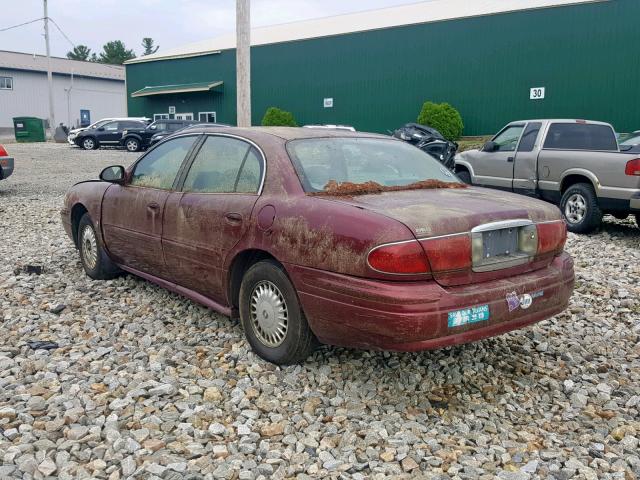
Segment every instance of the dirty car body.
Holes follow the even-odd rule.
[[[0,144],[0,180],[6,179],[13,173],[14,167],[14,158],[9,156],[5,148]]]
[[[69,189],[62,212],[63,226],[79,248],[88,274],[83,252],[92,245],[87,217],[95,228],[97,255],[104,254],[112,265],[157,283],[227,315],[239,316],[251,345],[262,357],[277,363],[295,363],[309,354],[314,341],[341,346],[409,351],[437,348],[481,339],[528,325],[559,313],[567,306],[574,280],[572,259],[562,251],[567,231],[556,206],[526,197],[463,185],[448,170],[426,154],[401,141],[377,135],[327,130],[280,128],[201,128],[193,128],[162,141],[119,175],[117,166],[101,175],[106,181],[83,182]],[[140,183],[154,156],[160,158],[168,177]],[[377,190],[349,193],[370,184],[379,186]],[[275,314],[281,321],[275,328],[267,321]],[[292,354],[296,341],[306,343]]]

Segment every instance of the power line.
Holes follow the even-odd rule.
[[[42,17],[36,19],[19,24],[8,27],[7,27],[0,29],[0,32],[2,32],[17,28],[37,22],[38,22],[44,19],[44,17]]]
[[[54,25],[64,38],[75,48],[76,46],[62,30],[53,18],[49,17],[49,19]]]

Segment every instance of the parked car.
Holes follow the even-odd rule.
[[[4,146],[0,144],[0,180],[6,179],[13,173],[14,167],[14,158],[10,157],[7,151]]]
[[[573,261],[563,250],[567,230],[557,208],[543,201],[466,186],[429,155],[404,142],[382,135],[299,128],[214,128],[203,126],[175,134],[148,151],[129,167],[114,166],[103,169],[99,180],[78,183],[67,192],[61,214],[64,228],[76,244],[84,270],[92,279],[108,279],[124,270],[186,296],[226,315],[239,316],[249,343],[260,357],[284,365],[304,360],[318,342],[355,347],[410,351],[438,348],[494,336],[548,318],[566,308],[574,284]]]
[[[131,120],[119,120],[107,122],[94,129],[89,129],[79,132],[74,140],[75,144],[86,150],[98,149],[102,146],[119,146],[124,131],[130,129],[144,129],[147,123],[143,121]]]
[[[155,121],[143,128],[131,128],[123,131],[122,138],[120,141],[120,145],[126,148],[128,151],[135,152],[148,148],[151,144],[151,140],[154,135],[168,135],[177,131],[187,126],[198,123],[198,122],[190,120],[163,119]]]
[[[505,127],[479,150],[470,150],[459,154],[455,157],[456,171],[459,177],[467,183],[510,191],[542,199],[559,204],[570,231],[578,233],[589,233],[600,226],[603,214],[611,214],[620,219],[634,213],[640,226],[640,158],[635,154],[620,151],[613,128],[608,123],[580,120],[553,120],[545,119],[512,122]]]
[[[640,153],[640,131],[636,131],[631,134],[625,137],[620,143],[620,150],[629,153]]]
[[[206,123],[196,123],[185,126],[178,130],[173,132],[163,131],[165,132],[159,132],[153,135],[150,140],[150,147],[172,134],[181,132],[187,129],[194,128],[198,128],[203,126],[214,127],[229,127],[230,125],[219,123],[214,123],[208,122]]]
[[[68,132],[67,140],[70,145],[76,145],[75,140],[78,134],[82,131],[96,129],[105,124],[109,122],[121,120],[137,120],[142,121],[147,123],[150,122],[150,119],[146,117],[127,117],[125,118],[105,118],[98,121],[86,127],[83,127],[72,129]]]
[[[454,168],[454,158],[458,147],[457,143],[446,140],[442,134],[437,130],[429,126],[413,123],[408,123],[392,132],[392,136],[398,138],[414,145],[427,153],[451,170]]]

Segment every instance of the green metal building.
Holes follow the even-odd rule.
[[[251,59],[253,124],[259,124],[266,109],[272,105],[293,112],[299,124],[350,124],[363,131],[385,132],[416,119],[423,101],[448,102],[460,111],[465,124],[465,135],[491,134],[511,120],[530,118],[583,118],[611,122],[618,132],[640,129],[640,0],[434,0],[397,7],[253,29]],[[130,61],[126,64],[128,115],[161,118],[190,118],[234,124],[236,119],[235,70],[235,38],[233,34]]]

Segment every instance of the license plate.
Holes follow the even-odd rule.
[[[454,311],[448,313],[448,327],[452,328],[474,323],[490,320],[489,305],[480,305],[482,306],[471,307],[471,308]]]

